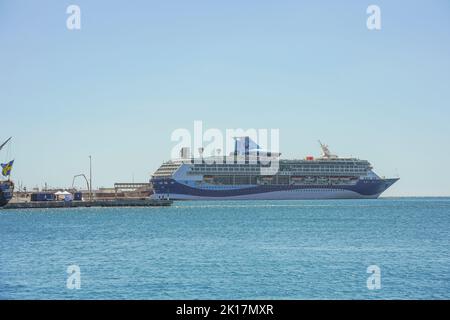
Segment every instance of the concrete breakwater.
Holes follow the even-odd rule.
[[[172,200],[162,199],[116,199],[112,200],[105,200],[83,201],[42,201],[20,202],[11,202],[6,205],[1,209],[19,209],[42,208],[66,208],[89,207],[142,207],[165,206],[170,206],[173,202]]]

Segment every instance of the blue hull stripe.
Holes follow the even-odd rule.
[[[229,197],[256,194],[271,192],[305,189],[318,189],[329,190],[336,189],[353,191],[363,196],[373,196],[381,194],[383,192],[399,179],[360,180],[354,185],[298,185],[256,185],[252,187],[236,189],[229,189],[225,190],[215,189],[202,189],[189,186],[172,179],[152,179],[152,183],[156,194],[170,195],[171,193],[176,194],[180,194],[193,196],[210,197]]]

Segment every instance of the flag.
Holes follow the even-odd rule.
[[[6,177],[10,175],[11,171],[14,161],[14,160],[11,161],[5,164],[1,164],[2,170],[2,175]]]

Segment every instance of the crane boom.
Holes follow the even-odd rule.
[[[13,138],[11,137],[7,139],[4,143],[0,145],[0,150],[2,150],[2,148]]]

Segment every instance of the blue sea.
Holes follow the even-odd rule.
[[[88,208],[66,209],[0,210],[0,299],[450,299],[450,198],[384,198],[375,200],[177,202],[171,207],[137,208]],[[368,266],[379,267],[377,288],[368,288]],[[79,289],[68,286],[68,267],[76,265],[80,269],[76,279]]]

